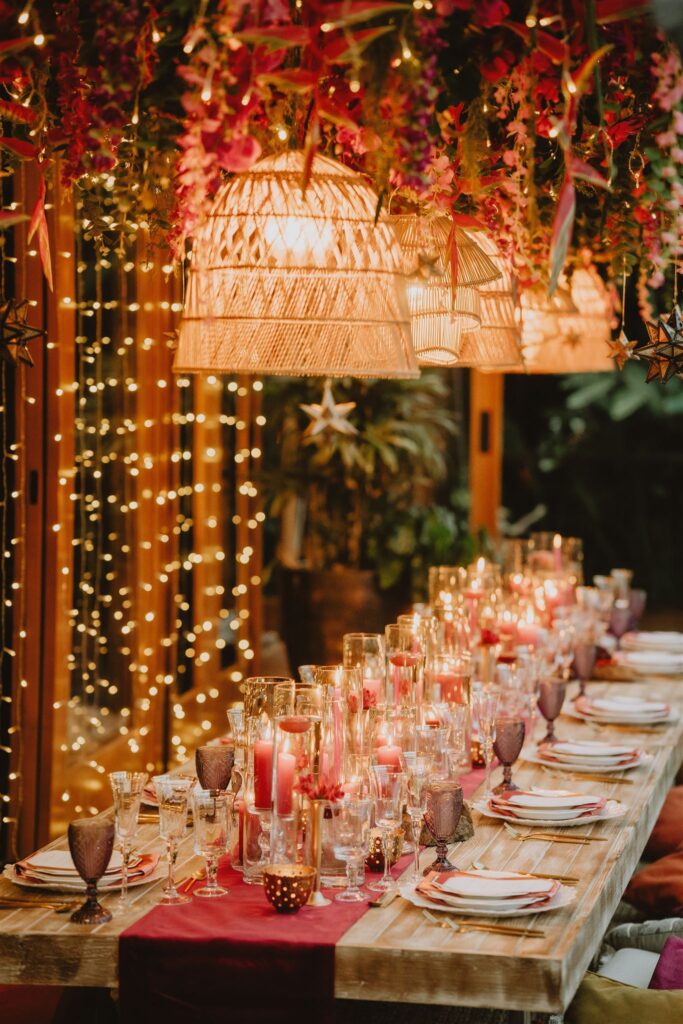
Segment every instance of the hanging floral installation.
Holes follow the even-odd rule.
[[[620,283],[624,268],[636,277],[641,316],[650,320],[667,307],[683,230],[683,74],[679,50],[658,30],[645,0],[401,0],[262,0],[259,4],[238,0],[162,1],[110,0],[12,3],[0,1],[0,98],[2,174],[7,176],[22,161],[36,161],[47,186],[55,174],[78,191],[92,236],[102,248],[119,247],[134,238],[168,246],[181,259],[226,175],[246,171],[262,156],[297,147],[305,153],[302,188],[317,153],[331,156],[369,177],[383,206],[401,211],[447,213],[455,225],[485,228],[512,265],[519,286],[554,289],[587,250],[605,277]],[[49,249],[41,190],[31,223],[49,279]],[[20,215],[7,207],[0,212],[0,226],[11,227]],[[451,244],[452,278],[457,281],[457,246]]]

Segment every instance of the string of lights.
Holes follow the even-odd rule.
[[[262,381],[209,376],[201,381],[172,376],[168,338],[141,335],[137,325],[156,303],[146,298],[145,279],[156,269],[153,258],[98,254],[80,238],[76,270],[76,295],[59,300],[77,306],[76,379],[60,383],[54,398],[75,401],[75,475],[69,497],[77,509],[72,547],[75,598],[67,620],[73,639],[69,662],[68,732],[59,752],[67,756],[87,754],[86,767],[101,779],[107,769],[98,759],[98,747],[117,736],[123,737],[131,754],[145,753],[144,739],[169,688],[171,758],[179,762],[189,757],[185,692],[200,706],[226,695],[220,679],[239,685],[255,655],[250,620],[253,593],[261,584],[260,570],[252,570],[261,553],[251,538],[264,522],[252,468],[262,451],[249,439],[266,421],[260,412],[252,416],[253,399],[262,392]],[[232,458],[235,468],[235,513],[224,521],[206,504],[208,489],[218,510],[231,504],[225,460]],[[60,795],[66,811],[95,813],[98,803],[84,804],[66,784]],[[140,369],[141,354],[155,355],[163,356],[154,365],[165,367],[154,381]],[[146,527],[152,506],[166,511],[163,525],[153,538]],[[152,386],[164,397],[158,416],[147,416],[150,403],[142,400]],[[206,434],[213,427],[221,445],[197,451],[195,433]],[[156,304],[162,314],[177,315],[182,304],[163,297]],[[215,727],[207,715],[190,733],[195,740]],[[174,475],[160,475],[158,461],[168,457]],[[141,437],[165,439],[158,451],[139,441]],[[215,479],[208,470],[209,463],[218,461],[225,479]],[[224,666],[226,648],[235,652],[234,667]],[[165,605],[174,610],[167,622],[156,611]],[[198,525],[196,511],[207,506],[211,512]],[[159,551],[157,564],[150,563],[145,549]],[[162,273],[171,282],[174,268],[164,263]],[[201,548],[194,543],[196,533],[205,538]],[[160,764],[149,760],[147,770],[158,770]],[[68,488],[71,482],[65,475],[59,484]],[[81,235],[89,226],[81,220]],[[204,413],[204,403],[216,411]],[[228,551],[235,550],[233,567]],[[213,392],[215,402],[204,401]]]

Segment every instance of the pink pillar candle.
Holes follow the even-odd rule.
[[[276,807],[278,815],[288,815],[292,813],[294,776],[296,760],[294,755],[285,751],[279,751],[277,759],[276,796]]]
[[[401,767],[402,748],[400,746],[387,743],[376,750],[377,762],[381,765],[385,765],[395,767],[399,771]]]
[[[272,809],[272,779],[273,757],[273,740],[256,740],[254,744],[254,804],[257,809]]]

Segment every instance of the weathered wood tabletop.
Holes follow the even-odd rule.
[[[420,910],[397,898],[386,908],[370,909],[336,944],[335,993],[339,998],[471,1006],[549,1012],[563,1010],[573,996],[640,857],[667,792],[683,760],[683,716],[675,724],[639,733],[612,726],[600,727],[600,738],[631,740],[649,753],[652,759],[608,784],[573,778],[567,783],[532,762],[520,762],[515,769],[516,780],[526,786],[570,785],[575,790],[603,794],[627,804],[626,816],[579,829],[607,840],[585,846],[557,844],[537,840],[521,842],[508,835],[502,823],[474,813],[475,837],[453,851],[458,863],[466,867],[476,860],[491,868],[574,875],[580,879],[573,904],[557,911],[522,918],[524,925],[544,930],[543,938],[519,938],[473,931],[456,932],[428,923]],[[131,890],[131,908],[108,924],[91,929],[71,924],[65,916],[41,909],[0,909],[0,983],[117,987],[118,935],[155,905],[161,895],[162,881]],[[683,694],[680,682],[626,683],[628,694],[662,697],[681,713]],[[556,726],[562,738],[594,738],[599,734],[594,726],[562,715]],[[183,842],[178,859],[178,878],[201,866],[189,838]],[[141,851],[161,848],[156,825],[142,825],[138,847]],[[0,878],[0,898],[33,895]],[[592,683],[590,693],[622,691],[614,684]],[[428,864],[434,851],[423,852],[423,864]]]

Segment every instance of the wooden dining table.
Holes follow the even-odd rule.
[[[474,837],[451,849],[458,867],[479,866],[578,878],[570,906],[506,923],[542,930],[541,936],[519,937],[473,930],[465,923],[458,932],[445,924],[449,914],[438,914],[434,923],[401,897],[382,908],[370,908],[335,944],[335,996],[340,999],[462,1006],[557,1013],[566,1009],[597,949],[646,844],[667,793],[683,761],[683,688],[679,682],[656,681],[624,684],[594,683],[589,686],[590,695],[622,693],[663,698],[680,714],[677,721],[654,728],[595,726],[562,714],[555,726],[560,738],[629,740],[647,752],[645,763],[602,782],[560,775],[524,758],[525,752],[513,771],[516,781],[524,786],[557,787],[604,795],[626,805],[623,817],[559,831],[568,837],[577,832],[600,839],[582,846],[512,836],[501,821],[473,812]],[[67,915],[38,907],[0,909],[0,983],[117,988],[119,934],[150,910],[160,898],[163,880],[130,889],[130,906],[108,923],[91,929],[71,924]],[[183,877],[201,867],[189,837],[180,846],[177,877]],[[142,821],[137,848],[142,851],[161,849],[157,824]],[[20,889],[7,879],[0,878],[0,899],[46,899],[46,894]],[[428,865],[435,852],[428,849],[422,852],[422,864]],[[521,835],[540,831],[516,825]],[[50,845],[64,849],[64,838]],[[116,895],[108,895],[104,904],[116,901]]]

